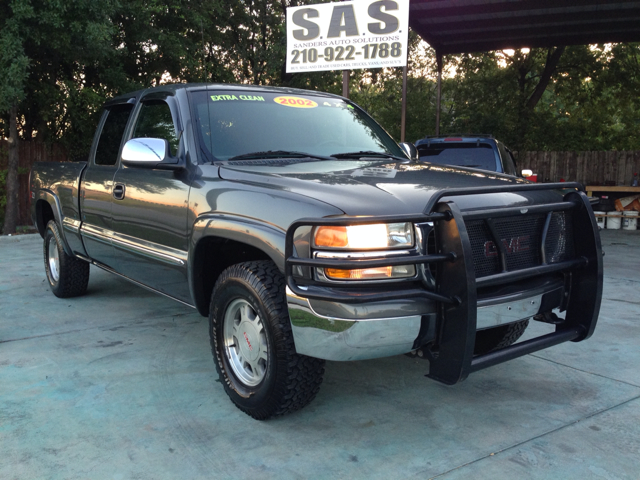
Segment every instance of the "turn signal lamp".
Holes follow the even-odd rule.
[[[316,229],[314,237],[314,246],[344,250],[371,250],[376,249],[380,250],[401,247],[411,247],[413,243],[413,229],[411,223],[396,223],[392,224],[379,224],[348,226],[321,226]],[[415,265],[402,265],[400,266],[390,266],[362,269],[342,269],[328,268],[324,269],[324,273],[327,278],[334,280],[377,280],[397,278],[406,278],[415,276]],[[332,256],[329,252],[319,252],[319,257],[326,258],[345,258],[344,254]]]
[[[333,280],[378,280],[398,278],[407,278],[415,276],[415,265],[402,265],[404,266],[383,267],[364,269],[355,269],[349,270],[328,268],[324,270],[326,277]]]

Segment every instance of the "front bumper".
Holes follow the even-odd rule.
[[[288,290],[287,296],[296,348],[301,354],[334,360],[352,360],[400,354],[420,347],[431,362],[428,376],[447,384],[453,384],[465,379],[471,372],[566,341],[581,341],[591,336],[597,321],[602,291],[602,256],[599,236],[593,212],[581,185],[565,183],[518,185],[441,191],[434,195],[421,215],[404,215],[385,217],[354,217],[322,219],[303,219],[291,225],[287,233],[285,257],[285,273]],[[297,228],[319,225],[345,225],[402,221],[433,223],[439,253],[399,258],[363,261],[301,258],[294,254],[294,239]],[[306,268],[372,268],[390,264],[412,264],[436,264],[436,289],[422,288],[414,283],[406,287],[344,288],[323,285],[297,275]],[[558,307],[566,308],[565,320],[557,325],[554,333],[533,339],[485,355],[473,356],[475,337],[478,330],[521,320]],[[495,218],[509,218],[515,215],[545,215],[547,219],[540,243],[542,264],[518,269],[511,268],[507,256],[507,246],[491,225]],[[502,207],[462,212],[454,201],[456,196],[508,192],[571,189],[561,202],[523,207]],[[465,222],[487,221],[503,271],[475,278],[474,255]],[[571,211],[571,229],[575,241],[573,258],[552,261],[544,247],[551,216],[558,211]],[[319,313],[312,303],[318,301],[354,306],[355,311],[367,311],[371,305],[387,302],[423,302],[424,310],[408,313],[401,308],[396,311],[402,315],[387,315],[364,319],[361,314],[338,316]],[[531,281],[552,282],[540,290],[528,290],[492,297],[492,292]]]
[[[437,303],[429,300],[360,303],[356,308],[348,304],[318,300],[313,301],[295,294],[288,287],[286,295],[293,334],[297,353],[333,361],[362,360],[404,354],[436,340]],[[505,296],[484,298],[478,301],[476,331],[521,321],[561,306],[566,288],[561,282],[551,281],[542,283],[535,288],[511,293]],[[399,312],[404,312],[403,316],[394,316]]]
[[[324,359],[338,361],[359,360],[403,354],[412,350],[419,335],[423,321],[435,325],[435,304],[423,302],[396,304],[396,312],[410,311],[411,315],[389,317],[380,315],[389,310],[390,306],[374,302],[360,306],[365,313],[358,317],[354,315],[349,318],[330,316],[331,310],[340,310],[348,305],[341,304],[323,305],[330,302],[316,302],[316,309],[309,299],[296,295],[287,287],[287,300],[292,329],[297,353]],[[324,307],[325,315],[318,312],[319,307]]]

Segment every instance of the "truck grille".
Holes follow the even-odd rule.
[[[514,271],[542,265],[541,242],[546,218],[546,214],[536,214],[500,218],[494,219],[494,226],[500,241],[507,251],[506,260],[507,271]],[[496,274],[502,271],[499,252],[489,228],[485,220],[470,220],[466,225],[472,248],[476,278]],[[545,244],[547,263],[556,263],[574,258],[574,247],[570,212],[553,212],[550,223]]]

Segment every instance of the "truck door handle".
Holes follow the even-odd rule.
[[[124,199],[125,195],[125,185],[121,184],[116,184],[114,187],[112,192],[113,196],[116,200],[120,200]]]

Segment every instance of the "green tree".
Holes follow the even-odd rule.
[[[445,57],[446,63],[455,69],[456,75],[445,80],[443,88],[444,101],[442,132],[490,133],[503,140],[513,148],[519,150],[600,150],[640,148],[635,131],[638,125],[639,109],[638,59],[640,55],[639,44],[618,44],[611,46],[575,46],[553,49],[516,50],[512,54],[501,51]]]
[[[0,69],[3,73],[0,77],[0,112],[8,112],[9,136],[8,167],[5,181],[6,201],[3,230],[3,234],[11,234],[16,232],[18,212],[18,132],[17,128],[18,116],[18,104],[25,96],[25,82],[28,74],[29,60],[24,51],[24,40],[28,34],[25,24],[33,15],[33,11],[28,0],[14,0],[0,7],[0,18],[3,19],[0,30]]]

